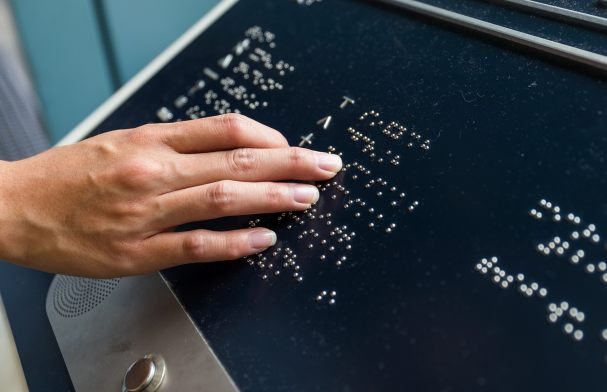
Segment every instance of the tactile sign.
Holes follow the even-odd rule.
[[[321,199],[307,211],[229,218],[184,225],[180,230],[199,228],[222,230],[265,226],[278,232],[278,244],[263,253],[235,261],[183,266],[162,272],[172,290],[242,391],[522,391],[567,390],[602,391],[607,383],[607,316],[603,305],[607,291],[606,208],[607,90],[602,79],[562,66],[557,62],[374,3],[340,0],[305,2],[248,1],[237,4],[101,125],[96,132],[162,121],[182,121],[225,113],[242,113],[281,131],[293,145],[341,155],[345,167],[333,180],[317,183]]]

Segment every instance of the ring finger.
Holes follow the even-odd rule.
[[[158,197],[159,213],[154,222],[157,229],[163,229],[191,222],[213,219],[221,217],[300,210],[305,210],[317,201],[319,197],[318,189],[312,185],[289,183],[221,181],[210,184],[185,189],[169,193]]]

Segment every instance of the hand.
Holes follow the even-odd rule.
[[[276,242],[276,233],[262,228],[217,232],[202,230],[174,233],[173,228],[184,223],[228,216],[298,210],[305,210],[318,199],[318,189],[312,185],[272,182],[286,180],[317,181],[331,179],[342,167],[341,159],[337,156],[289,146],[286,139],[278,132],[240,115],[225,115],[201,120],[159,125],[147,125],[134,129],[109,132],[70,146],[55,148],[26,160],[0,163],[0,258],[23,266],[61,274],[97,278],[108,278],[149,273],[180,264],[234,259],[265,250]]]

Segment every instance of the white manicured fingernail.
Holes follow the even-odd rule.
[[[307,204],[312,204],[318,201],[319,197],[319,192],[317,188],[313,186],[309,185],[301,184],[294,184],[292,187],[293,197],[294,201],[298,203]]]
[[[252,249],[257,250],[262,250],[272,246],[276,244],[277,238],[276,233],[272,231],[268,230],[262,230],[253,232],[249,236],[249,242]]]
[[[322,170],[331,172],[336,173],[340,171],[342,167],[342,162],[341,158],[337,155],[318,152],[315,152],[314,154],[316,161],[318,167]]]

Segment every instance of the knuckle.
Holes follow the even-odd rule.
[[[258,161],[256,152],[252,149],[246,148],[234,150],[228,155],[230,160],[229,165],[232,171],[237,174],[240,174],[255,170],[257,167]]]
[[[152,124],[144,125],[137,128],[131,129],[127,131],[127,138],[128,142],[139,145],[148,145],[152,144],[156,137],[158,133],[157,127]]]
[[[233,206],[236,201],[237,197],[237,191],[236,187],[234,183],[230,181],[221,181],[211,186],[209,190],[208,201],[215,210],[222,214],[229,210]]]
[[[301,167],[305,166],[309,163],[311,156],[311,152],[307,150],[300,148],[294,147],[288,149],[287,158],[290,165],[294,167]]]
[[[270,206],[280,206],[284,204],[286,200],[290,199],[288,194],[289,190],[285,186],[274,183],[267,184],[265,195],[266,201]]]
[[[186,258],[193,260],[198,260],[202,259],[206,256],[207,252],[207,239],[205,236],[198,233],[192,233],[185,237],[183,243],[183,252]]]
[[[227,260],[231,260],[236,259],[242,256],[240,249],[242,248],[242,241],[240,237],[234,235],[230,235],[225,239],[224,244],[225,248],[223,254],[224,258]]]
[[[121,165],[119,166],[117,175],[125,184],[135,188],[143,187],[147,188],[151,182],[154,182],[165,173],[165,168],[162,162],[148,158],[140,157],[133,158],[130,158]]]
[[[243,140],[248,129],[250,129],[248,125],[250,121],[247,117],[239,114],[231,113],[224,115],[220,116],[220,120],[224,129],[227,133],[230,139],[237,142]]]

